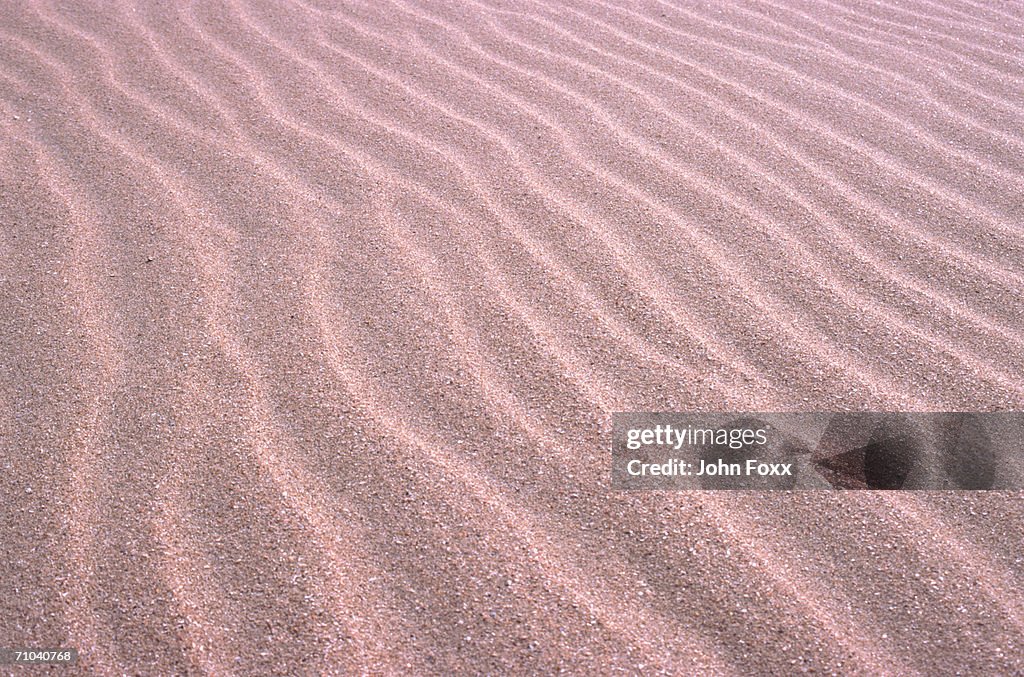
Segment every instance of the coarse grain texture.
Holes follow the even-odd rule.
[[[1024,674],[1024,502],[1021,493],[614,493],[609,488],[607,437],[611,411],[654,410],[1021,410],[1024,387],[1024,4],[994,0],[181,0],[8,0],[0,13],[0,646],[78,647],[80,674],[549,674]]]

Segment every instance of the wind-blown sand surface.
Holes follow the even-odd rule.
[[[20,0],[0,3],[0,646],[78,647],[78,671],[111,674],[507,673],[554,672],[997,674],[1024,674],[1024,504],[1021,493],[613,493],[610,488],[607,427],[613,410],[1005,410],[1024,406],[1024,4],[991,0],[498,1],[354,0],[139,2]]]

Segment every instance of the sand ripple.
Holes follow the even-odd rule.
[[[100,674],[525,673],[700,673],[1012,674],[1024,672],[1024,567],[1020,493],[614,494],[608,488],[606,428],[613,410],[1021,409],[1024,398],[1024,8],[992,0],[678,2],[674,0],[353,0],[232,0],[100,3],[29,0],[0,6],[0,497],[0,646],[77,646],[85,670]]]

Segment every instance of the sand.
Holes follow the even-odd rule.
[[[608,434],[612,411],[1014,410],[1024,405],[1024,5],[996,0],[726,0],[507,0],[240,0],[184,2],[31,0],[0,3],[0,647],[77,647],[79,674],[612,674],[1024,674],[1024,503],[1020,492],[617,493],[610,489]]]

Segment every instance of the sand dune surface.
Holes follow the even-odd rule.
[[[110,0],[22,0],[0,3],[0,647],[77,647],[81,674],[796,674],[1024,674],[1024,505],[1020,492],[617,492],[610,490],[608,421],[614,411],[1012,411],[1024,405],[1024,4],[994,0],[450,0]]]

